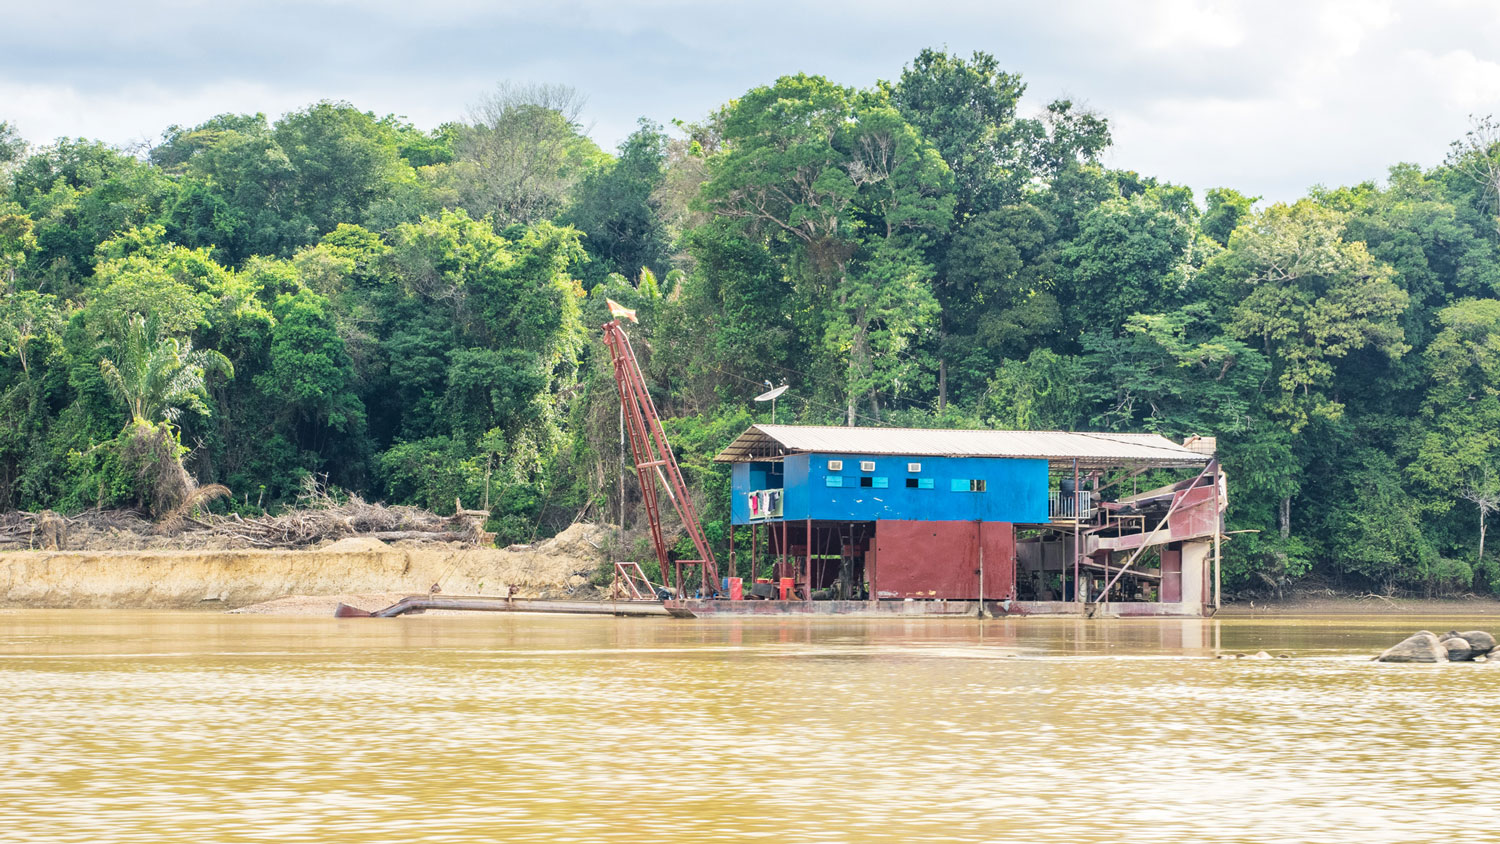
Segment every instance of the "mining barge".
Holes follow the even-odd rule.
[[[714,459],[731,465],[732,495],[726,571],[721,573],[622,324],[616,319],[603,326],[661,581],[653,584],[636,562],[615,562],[614,602],[597,603],[596,613],[688,617],[785,615],[936,616],[1040,615],[1205,617],[1220,605],[1220,560],[1227,487],[1213,437],[1195,436],[1181,443],[1148,433],[868,428],[759,424],[747,428]],[[376,616],[431,609],[587,612],[575,602],[549,610],[550,602],[476,598],[459,601],[415,597]],[[664,491],[696,552],[692,560],[672,554],[664,538],[660,497]]]
[[[763,424],[750,426],[714,459],[732,466],[728,576],[721,576],[625,332],[617,319],[603,326],[661,575],[672,583],[664,606],[675,616],[784,614],[933,615],[1044,614],[1203,617],[1219,608],[1220,554],[1227,490],[1213,438],[1195,436],[1180,444],[1157,434],[870,428]],[[680,559],[670,554],[662,535],[658,488],[665,491],[695,548],[697,559]],[[616,587],[634,599],[648,596],[637,565],[617,563]]]
[[[729,571],[764,574],[749,583],[680,584],[671,606],[696,614],[790,612],[883,614],[1078,614],[1202,616],[1217,608],[1221,523],[1226,500],[1225,478],[1213,453],[1213,439],[1195,438],[1182,445],[1153,434],[894,429],[756,425],[744,432],[715,459],[733,466]],[[1182,475],[1180,480],[1141,491],[1140,478]]]

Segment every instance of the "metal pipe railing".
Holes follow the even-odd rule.
[[[1073,519],[1078,518],[1089,519],[1093,517],[1096,507],[1093,491],[1079,490],[1075,493],[1064,493],[1060,490],[1049,491],[1049,519]]]

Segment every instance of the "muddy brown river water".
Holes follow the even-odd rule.
[[[1495,627],[1495,619],[1370,617],[1180,620],[689,621],[535,616],[421,617],[345,620],[182,612],[0,611],[0,842],[312,842],[661,841],[914,842],[1493,842],[1500,839],[1499,665],[1389,666],[1368,657],[1417,629]],[[1293,659],[1219,661],[1215,653],[1263,650]]]

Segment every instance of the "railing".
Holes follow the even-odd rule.
[[[610,595],[611,600],[625,600],[642,601],[656,599],[657,589],[649,580],[637,562],[616,562],[614,564],[614,573]]]
[[[1091,519],[1096,511],[1092,491],[1081,490],[1076,493],[1076,503],[1074,493],[1065,494],[1059,490],[1054,490],[1049,493],[1049,518],[1053,520],[1073,520],[1078,518]]]
[[[782,518],[784,508],[785,489],[775,489],[755,490],[747,493],[749,514],[749,521],[757,521]]]

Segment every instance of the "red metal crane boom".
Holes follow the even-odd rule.
[[[664,580],[673,572],[679,596],[682,592],[682,566],[701,565],[702,595],[707,597],[717,593],[717,567],[686,485],[648,392],[644,378],[628,338],[617,319],[603,325],[605,343],[609,348],[642,496],[648,515],[653,542]],[[656,485],[657,478],[661,481],[699,555],[696,560],[671,560],[663,537]]]

